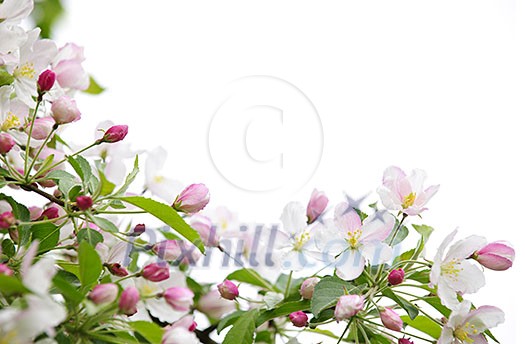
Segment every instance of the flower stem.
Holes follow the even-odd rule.
[[[31,139],[31,138],[34,126],[34,122],[35,122],[39,107],[42,101],[41,97],[39,97],[36,104],[31,120],[30,129],[29,131],[25,149],[24,174],[26,181],[29,175],[28,164]]]

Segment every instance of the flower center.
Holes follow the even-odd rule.
[[[356,230],[347,232],[347,240],[350,246],[355,249],[358,246],[360,237],[362,236],[362,230],[360,229],[356,229]]]
[[[463,269],[459,267],[460,263],[459,259],[455,258],[441,266],[441,274],[443,275],[447,275],[453,277],[457,279],[457,278],[459,274]]]
[[[10,129],[18,127],[21,125],[20,121],[17,116],[16,116],[11,112],[10,111],[7,113],[7,117],[3,123],[2,122],[1,129],[3,131],[7,131]]]
[[[404,209],[406,209],[414,204],[416,198],[416,194],[413,192],[412,192],[403,198],[402,207]]]
[[[36,72],[34,68],[34,64],[31,62],[26,62],[26,63],[20,66],[19,66],[14,70],[13,75],[16,77],[22,77],[31,79],[35,78],[36,74]]]
[[[307,243],[310,238],[310,234],[305,230],[297,237],[293,249],[297,251],[300,251],[305,244]]]
[[[165,178],[162,176],[156,176],[153,178],[155,183],[161,183],[163,182]]]
[[[471,335],[475,336],[479,334],[479,332],[474,325],[471,324],[467,322],[460,328],[455,330],[454,332],[454,336],[465,343],[474,343],[474,339],[470,337],[472,336]]]

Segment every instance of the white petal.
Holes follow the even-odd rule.
[[[472,235],[457,242],[452,245],[448,251],[446,256],[445,261],[449,261],[453,259],[465,259],[471,256],[475,251],[480,249],[485,246],[487,242],[485,238],[477,235]]]
[[[307,225],[307,220],[306,209],[300,203],[296,202],[289,202],[285,207],[281,216],[281,220],[283,224],[283,229],[288,233],[294,235],[301,232]]]
[[[379,241],[375,241],[373,242],[368,242],[362,246],[360,250],[365,259],[369,261],[370,265],[374,266],[375,265],[382,264],[388,261],[392,258],[392,248],[388,245]]]
[[[473,293],[477,291],[485,285],[485,278],[483,273],[481,269],[477,266],[467,261],[461,261],[457,268],[461,271],[456,275],[458,276],[452,275],[453,276],[448,275],[442,276],[447,279],[448,284],[458,292],[465,293]]]
[[[438,284],[439,277],[441,273],[441,265],[443,260],[444,252],[446,248],[452,241],[457,233],[457,229],[453,230],[443,241],[438,248],[435,257],[430,276],[430,282],[434,285]]]
[[[364,223],[362,228],[363,234],[361,238],[361,242],[370,241],[382,241],[386,239],[392,230],[395,224],[395,219],[390,213],[386,212],[382,212],[377,214],[370,218],[367,218]]]
[[[353,280],[360,276],[364,269],[365,264],[365,260],[359,251],[355,250],[349,250],[341,254],[337,260],[336,265],[336,275],[342,279],[347,280]]]
[[[362,227],[362,223],[360,218],[356,211],[346,202],[342,202],[336,206],[334,214],[334,221],[336,225],[339,229],[345,233],[350,232],[354,232]]]
[[[164,298],[150,298],[145,301],[146,307],[153,317],[157,318],[163,322],[172,323],[184,316],[187,312],[182,312],[174,310],[165,300]]]
[[[151,180],[156,176],[157,176],[164,166],[165,162],[167,159],[167,152],[164,148],[160,147],[156,147],[156,148],[152,150],[148,153],[145,165],[145,170],[146,178],[149,182]]]
[[[475,326],[478,331],[482,332],[486,330],[497,326],[505,321],[505,316],[504,312],[500,309],[496,307],[492,306],[482,306],[469,313],[466,321]]]
[[[47,294],[48,289],[51,285],[51,281],[56,273],[55,263],[53,258],[48,257],[44,257],[28,269],[23,275],[23,281],[25,286],[34,292],[40,294]]]
[[[441,335],[437,343],[438,344],[452,344],[454,340],[453,330],[451,328],[445,327],[444,327],[441,333]]]
[[[449,286],[445,280],[441,279],[437,286],[437,293],[443,305],[452,310],[457,310],[460,304],[457,298],[457,294],[455,290],[450,286]]]

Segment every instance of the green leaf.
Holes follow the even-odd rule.
[[[95,247],[98,243],[103,242],[104,238],[103,238],[102,234],[97,231],[90,228],[83,228],[78,232],[77,237],[77,239],[79,243],[83,241],[87,241],[91,246]]]
[[[391,246],[394,246],[400,243],[408,236],[409,232],[408,228],[405,226],[401,226],[401,227],[394,238]],[[385,242],[389,243],[391,241],[394,234],[394,232],[393,230],[385,240]]]
[[[420,282],[422,284],[429,284],[430,280],[429,281],[430,270],[421,270],[413,273],[409,273],[406,278],[412,280]]]
[[[442,330],[440,326],[430,319],[425,316],[419,316],[412,320],[407,316],[401,316],[401,318],[407,325],[424,333],[435,339],[439,339]]]
[[[145,321],[135,321],[133,322],[129,322],[129,324],[133,330],[139,333],[143,337],[150,343],[153,344],[162,343],[162,337],[164,333],[163,329],[156,324],[151,322]]]
[[[101,217],[91,216],[91,220],[99,227],[103,230],[109,232],[119,232],[119,230],[117,226],[111,221]]]
[[[328,308],[334,307],[341,296],[344,295],[346,290],[350,294],[360,294],[364,287],[364,285],[356,286],[335,276],[329,276],[321,279],[315,287],[312,299],[311,300],[311,310],[314,316],[318,317],[322,311]]]
[[[1,246],[2,248],[2,253],[8,257],[13,257],[15,254],[15,247],[13,242],[9,239],[4,239]]]
[[[246,283],[266,289],[272,289],[270,282],[263,278],[259,273],[252,269],[243,268],[230,273],[225,279]]]
[[[140,208],[161,220],[196,246],[203,254],[205,250],[203,243],[198,232],[191,228],[173,208],[167,205],[148,198],[136,196],[132,196],[128,197],[122,197],[121,200],[136,206]]]
[[[98,84],[96,80],[91,76],[90,77],[89,82],[90,80],[89,86],[87,89],[82,91],[82,92],[93,95],[97,95],[103,93],[105,90],[105,88],[104,88]]]
[[[255,320],[258,314],[258,309],[252,309],[236,320],[231,329],[227,334],[222,344],[252,344],[254,340],[255,324]]]
[[[79,278],[80,278],[80,273],[79,264],[72,263],[67,261],[57,261],[57,265],[58,265],[63,269],[68,272],[73,274]]]
[[[276,318],[283,316],[287,316],[292,313],[298,311],[302,311],[309,310],[310,306],[310,300],[303,300],[301,301],[297,301],[287,302],[280,305],[276,308],[272,310],[265,311],[260,314],[256,321],[256,326],[258,327],[267,321]]]
[[[243,316],[246,312],[247,311],[243,311],[240,310],[233,312],[221,319],[217,325],[216,329],[218,334],[223,330],[228,327],[234,324],[239,317]]]
[[[448,318],[451,312],[449,309],[442,305],[441,300],[436,296],[430,296],[420,299],[423,301],[427,303],[433,307],[438,311],[444,316]]]
[[[413,305],[410,302],[396,294],[389,288],[386,289],[381,292],[385,296],[391,299],[395,302],[402,308],[406,311],[410,318],[411,319],[413,319],[417,317],[419,313],[419,310]]]
[[[14,81],[14,77],[3,68],[0,68],[0,87],[12,84]]]
[[[90,165],[88,161],[83,157],[79,155],[75,157],[69,156],[67,158],[68,161],[82,181],[86,182],[86,183],[90,181],[92,174],[92,170]]]
[[[60,270],[53,278],[53,284],[64,298],[69,301],[75,306],[81,303],[84,298],[84,294],[79,292],[79,286],[72,283],[72,281],[78,280],[75,275],[64,270]]]
[[[138,157],[138,155],[136,155],[133,169],[127,176],[124,183],[115,193],[116,196],[121,195],[125,193],[125,192],[131,184],[135,179],[139,172]]]
[[[289,286],[287,301],[301,300],[301,296],[299,292],[302,284],[304,280],[303,278],[298,278],[296,279],[292,279]],[[280,292],[285,293],[289,278],[289,274],[280,274],[275,284],[275,285],[279,290]]]
[[[108,181],[103,172],[100,171],[99,173],[100,183],[100,195],[105,196],[111,194],[115,188],[116,187],[115,184],[109,181]]]
[[[412,224],[413,228],[420,234],[426,244],[428,241],[430,236],[434,230],[432,227],[425,225],[418,225]]]
[[[37,27],[41,28],[41,38],[51,38],[53,31],[55,25],[63,14],[64,9],[62,5],[61,0],[47,0],[45,1],[39,1],[35,2],[34,6],[34,10],[31,15],[33,18]]]
[[[86,287],[90,287],[96,283],[102,271],[102,264],[100,258],[98,254],[92,246],[88,242],[84,241],[79,244],[78,254],[79,266],[80,279],[82,286]]]
[[[71,190],[76,186],[80,186],[76,179],[76,177],[69,173],[65,171],[59,170],[52,170],[46,177],[53,180],[58,184],[58,188],[62,193],[65,197],[69,197]]]
[[[30,292],[22,283],[20,280],[13,276],[9,276],[1,274],[0,275],[0,294],[7,295],[18,294],[22,294]]]
[[[325,309],[317,316],[313,317],[309,322],[310,328],[314,328],[318,326],[322,323],[326,321],[334,318],[334,309]]]
[[[48,251],[56,246],[59,240],[60,234],[60,227],[57,226],[51,223],[42,223],[31,226],[32,237],[32,241],[39,240],[39,244],[38,253],[40,254],[44,253]]]

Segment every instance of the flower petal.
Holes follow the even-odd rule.
[[[360,276],[364,269],[365,263],[365,259],[358,250],[349,250],[340,255],[336,263],[336,275],[342,279],[347,280],[353,280]]]
[[[283,228],[288,234],[295,235],[301,232],[307,225],[307,219],[306,210],[300,203],[296,202],[289,202],[285,207],[281,216],[281,220],[283,224]]]

